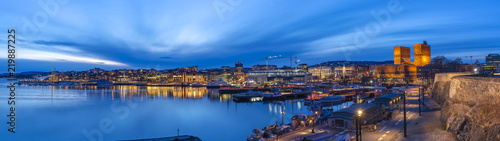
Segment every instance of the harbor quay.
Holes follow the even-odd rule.
[[[323,140],[327,141],[334,140],[355,140],[356,125],[356,119],[361,118],[360,128],[362,138],[370,140],[378,139],[379,140],[394,140],[403,129],[403,124],[401,119],[403,118],[402,99],[405,93],[389,93],[382,96],[364,101],[357,104],[355,103],[332,112],[327,108],[317,116],[313,114],[312,119],[314,123],[294,129],[293,128],[294,123],[290,123],[291,129],[266,140],[287,140],[291,141],[316,140]],[[422,120],[422,118],[417,116],[418,112],[417,100],[418,92],[417,87],[401,88],[400,89],[407,92],[407,111],[408,124],[415,124],[416,120]],[[263,133],[274,132],[267,127],[262,130]],[[283,129],[282,127],[289,127],[282,125],[280,126],[272,126],[284,130],[288,128]],[[362,111],[361,117],[358,117],[358,111]],[[254,130],[252,137],[257,137]],[[247,140],[257,140],[254,138],[250,138]],[[303,115],[302,112],[296,115]]]
[[[380,130],[380,124],[386,121],[392,120],[398,116],[402,107],[402,98],[407,88],[396,88],[384,91],[374,90],[379,92],[376,97],[371,97],[365,93],[357,92],[356,91],[361,89],[353,89],[356,95],[352,101],[346,101],[344,96],[326,96],[316,100],[312,98],[309,104],[311,112],[305,113],[296,113],[291,119],[291,123],[278,123],[259,129],[253,129],[252,134],[249,135],[247,140],[258,140],[262,139],[269,140],[279,139],[284,140],[333,140],[339,138],[355,138],[351,133],[357,130],[356,121],[361,118],[360,128],[361,132],[371,132]],[[363,112],[361,116],[357,115],[359,111]],[[333,99],[339,97],[344,99]]]

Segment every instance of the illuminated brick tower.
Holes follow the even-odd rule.
[[[394,47],[394,64],[399,65],[397,64],[411,63],[411,58],[410,47],[409,47],[398,46]]]
[[[424,66],[430,64],[431,60],[430,53],[430,45],[428,45],[426,41],[423,41],[423,44],[414,44],[414,57],[415,57],[414,61],[414,65],[419,66]]]

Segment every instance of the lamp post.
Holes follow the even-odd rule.
[[[314,130],[314,123],[312,119],[311,121],[313,126],[312,131],[311,133],[315,133]]]
[[[403,101],[404,115],[404,137],[407,137],[407,133],[406,120],[406,93],[408,92],[404,91]]]
[[[359,125],[358,127],[359,121],[357,116],[355,116],[355,123],[356,129],[355,133],[356,135],[356,141],[359,141],[359,131],[358,133],[359,129],[358,130]]]
[[[313,123],[312,133],[314,133],[315,125],[315,123],[313,119],[312,125]],[[316,119],[318,112],[316,110],[315,114],[315,118],[314,119]]]
[[[419,85],[418,89],[419,91],[419,95],[418,93],[419,99],[418,97],[419,105],[419,116],[423,115],[421,113],[421,85]]]
[[[422,89],[422,104],[425,104],[425,91],[424,91],[426,86],[424,83],[424,87]]]
[[[359,131],[359,141],[362,141],[362,134],[361,129],[362,125],[361,127],[362,124],[361,119],[362,112],[360,109],[358,112],[358,119],[359,125],[358,123],[359,128],[358,133]]]
[[[284,111],[281,112],[282,120],[282,126],[284,123]]]

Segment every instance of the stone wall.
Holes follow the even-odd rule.
[[[470,75],[474,75],[474,73],[472,72],[453,72],[449,73],[436,73],[435,76],[434,83],[441,82],[448,82],[452,80],[450,79],[456,76]]]
[[[445,124],[447,131],[452,133],[456,136],[457,140],[500,140],[500,78],[496,77],[457,76],[451,77],[447,77],[451,75],[440,75],[440,80],[430,87],[429,95],[439,103],[443,105],[441,117],[441,121]],[[450,78],[450,81],[444,81],[449,78]]]

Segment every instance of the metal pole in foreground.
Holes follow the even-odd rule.
[[[418,93],[419,99],[418,97],[419,105],[419,116],[423,115],[421,113],[421,89],[419,84],[418,91],[419,89],[419,95]]]
[[[359,141],[359,135],[358,132],[359,134],[358,130],[359,132],[358,128],[359,126],[358,125],[358,121],[359,123],[358,117],[355,118],[356,128],[356,141]]]
[[[361,116],[359,116],[358,120],[359,118],[359,135],[360,141],[362,141],[362,127],[361,129],[362,125]]]
[[[422,104],[425,104],[425,92],[424,91],[425,89],[424,89],[425,87],[423,89],[423,91],[422,91]],[[425,86],[425,85],[424,85]]]
[[[407,125],[406,120],[406,92],[407,94],[406,90],[404,93],[403,100],[404,114],[404,137],[407,137],[407,128],[406,123]]]

